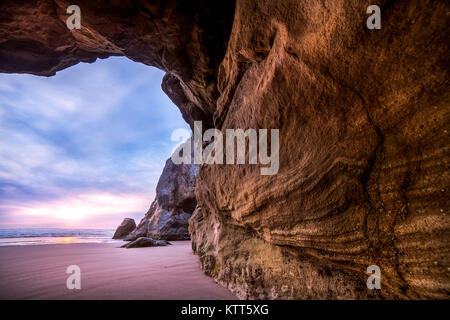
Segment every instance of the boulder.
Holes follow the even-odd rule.
[[[141,223],[129,234],[125,237],[122,239],[125,241],[133,241],[141,237],[146,237],[147,233],[147,229],[148,223],[147,221],[143,221],[143,223]]]
[[[147,237],[140,237],[140,238],[125,244],[120,247],[123,248],[135,248],[146,247],[165,246],[170,245],[169,241],[163,240],[155,240],[151,238]]]
[[[115,239],[122,239],[124,238],[132,232],[136,227],[136,225],[134,219],[129,218],[125,218],[122,222],[118,227],[115,232],[112,238]]]

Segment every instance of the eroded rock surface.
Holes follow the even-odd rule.
[[[209,7],[210,1],[203,0],[183,1],[170,0],[158,1],[138,1],[82,0],[75,3],[81,8],[81,29],[68,30],[65,22],[70,15],[65,12],[72,2],[63,0],[6,0],[1,2],[0,21],[0,72],[30,73],[35,75],[50,76],[56,72],[80,62],[93,62],[98,58],[105,58],[111,56],[125,56],[132,60],[156,67],[167,72],[161,87],[180,109],[187,122],[191,124],[195,120],[201,120],[210,124],[218,96],[218,91],[216,83],[218,68],[225,51],[232,24],[235,1],[220,1]]]
[[[445,34],[448,30],[448,4],[438,1],[380,2],[383,20],[381,30],[368,30],[365,26],[367,3],[359,1],[272,1],[268,2],[238,1],[233,28],[225,57],[219,69],[220,96],[215,116],[216,126],[222,128],[280,128],[280,172],[273,176],[260,176],[258,168],[249,166],[206,166],[201,168],[196,189],[198,201],[203,213],[203,223],[190,229],[207,237],[198,237],[196,247],[205,249],[199,253],[205,269],[242,298],[449,298],[450,279],[448,269],[450,265],[449,238],[449,138],[448,41]],[[369,265],[379,265],[382,273],[382,290],[368,290],[366,270]]]
[[[136,225],[134,219],[129,218],[125,218],[122,222],[118,227],[115,232],[112,238],[115,239],[122,239],[129,235],[136,227]]]
[[[258,1],[250,0],[222,1],[222,8],[213,9],[207,1],[157,1],[152,4],[142,1],[79,1],[83,18],[81,31],[68,31],[64,25],[66,1],[2,1],[0,25],[0,71],[50,75],[79,61],[93,61],[98,57],[121,55],[168,71],[161,86],[178,107],[189,124],[198,119],[223,131],[228,128],[280,128],[280,170],[276,176],[260,176],[259,166],[239,165],[202,166],[197,177],[196,194],[199,207],[189,221],[194,250],[198,253],[204,270],[242,298],[449,298],[450,287],[449,156],[449,42],[448,1],[378,1],[382,14],[382,30],[367,30],[366,25],[368,2],[357,0],[318,1],[314,0]],[[375,264],[382,269],[382,290],[367,290],[366,268]]]

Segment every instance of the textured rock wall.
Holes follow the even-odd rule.
[[[220,96],[215,115],[216,126],[222,128],[280,128],[280,172],[273,176],[260,176],[258,168],[247,166],[210,166],[201,168],[196,189],[198,201],[203,212],[202,223],[191,223],[191,231],[209,236],[194,238],[205,269],[241,297],[260,298],[447,298],[450,290],[449,221],[449,170],[448,127],[449,123],[448,50],[448,3],[441,1],[379,1],[382,11],[382,29],[371,31],[365,27],[367,1],[238,1],[227,53],[219,69]],[[365,269],[372,264],[379,265],[382,273],[382,290],[367,290]]]
[[[161,86],[178,107],[189,124],[198,119],[223,131],[227,128],[280,128],[280,169],[278,175],[261,177],[258,166],[201,166],[197,180],[196,193],[199,206],[191,217],[190,228],[193,246],[205,271],[242,298],[448,298],[450,290],[449,217],[449,106],[448,43],[450,6],[447,1],[376,1],[382,12],[382,30],[367,30],[366,25],[366,8],[372,1],[349,0],[265,1],[243,0],[222,2],[222,8],[210,8],[207,1],[160,1],[149,4],[143,1],[80,1],[83,28],[79,31],[68,31],[64,24],[66,1],[12,1],[2,1],[0,25],[0,71],[50,75],[79,61],[91,61],[111,55],[121,55],[168,71]],[[381,267],[382,290],[367,290],[365,269],[373,263]]]

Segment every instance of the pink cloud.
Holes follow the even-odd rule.
[[[48,201],[40,201],[24,204],[26,205],[0,205],[0,209],[7,209],[9,216],[14,218],[14,224],[22,226],[35,227],[82,228],[115,228],[121,221],[125,217],[131,217],[137,219],[141,218],[148,208],[150,201],[148,194],[123,193],[119,194],[106,193],[100,193],[96,192],[69,196]]]

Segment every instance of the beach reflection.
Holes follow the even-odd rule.
[[[63,237],[62,239],[62,243],[66,244],[71,243],[73,243],[74,242],[72,237]]]
[[[0,246],[25,245],[35,245],[58,244],[92,243],[120,243],[120,240],[113,240],[112,237],[114,233],[114,230],[95,229],[72,229],[42,228],[27,228],[23,229],[0,229]]]

